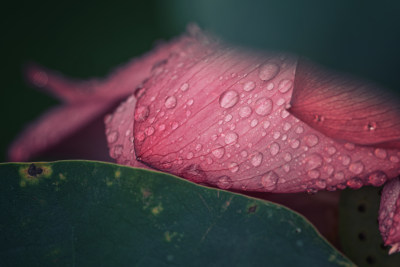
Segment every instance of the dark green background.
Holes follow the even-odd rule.
[[[170,38],[184,31],[185,25],[189,22],[197,22],[200,26],[239,44],[268,49],[289,51],[307,56],[332,67],[369,78],[395,90],[400,88],[399,70],[400,54],[400,8],[396,1],[284,1],[280,0],[272,1],[195,1],[175,0],[173,1],[89,1],[77,3],[69,1],[28,1],[4,5],[0,7],[1,35],[0,49],[1,53],[1,71],[0,110],[2,118],[0,130],[0,161],[6,161],[6,151],[9,144],[26,123],[32,120],[58,101],[39,92],[26,85],[22,78],[21,72],[23,64],[33,61],[71,76],[83,78],[106,75],[113,68],[150,49],[155,39]]]

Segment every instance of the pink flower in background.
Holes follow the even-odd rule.
[[[280,193],[331,191],[348,187],[357,189],[365,185],[381,186],[388,180],[383,191],[379,218],[380,230],[386,245],[392,245],[390,253],[400,251],[400,182],[398,177],[400,168],[400,139],[399,107],[397,98],[389,92],[369,83],[329,71],[304,59],[285,54],[248,51],[230,46],[192,26],[188,33],[168,43],[160,45],[153,51],[117,70],[107,79],[82,82],[68,80],[50,71],[34,66],[27,71],[28,79],[38,86],[48,90],[63,100],[64,105],[49,112],[26,130],[10,149],[10,160],[25,161],[48,150],[72,135],[95,119],[119,104],[113,113],[104,117],[106,136],[110,156],[121,164],[155,169],[173,174],[195,182],[231,190]],[[97,139],[98,132],[88,136]]]

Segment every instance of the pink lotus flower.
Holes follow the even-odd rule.
[[[400,109],[395,96],[373,84],[327,70],[302,58],[285,54],[248,51],[232,47],[192,26],[186,34],[168,43],[162,44],[153,51],[117,70],[108,79],[81,82],[68,80],[51,71],[35,66],[28,68],[28,79],[39,87],[48,90],[64,101],[64,105],[49,112],[25,131],[10,148],[10,160],[25,161],[53,147],[126,98],[113,113],[105,117],[106,134],[110,156],[121,164],[165,171],[192,181],[231,190],[280,193],[331,191],[348,187],[357,189],[365,185],[380,186],[385,184],[379,215],[380,230],[386,245],[392,246],[390,253],[400,252],[400,182],[398,176],[400,172]]]

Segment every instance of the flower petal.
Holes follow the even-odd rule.
[[[381,234],[386,246],[390,245],[391,247],[389,254],[392,254],[400,251],[400,178],[396,178],[387,183],[384,187],[382,193],[380,208],[379,213],[379,227]]]
[[[398,150],[367,147],[332,139],[311,127],[288,112],[293,90],[293,82],[296,69],[296,59],[291,56],[273,53],[250,53],[211,39],[200,32],[196,32],[187,38],[187,43],[171,54],[169,60],[155,69],[152,76],[144,85],[137,103],[135,113],[134,136],[136,154],[141,161],[154,168],[174,174],[196,182],[214,185],[222,188],[250,191],[292,192],[342,189],[346,187],[358,188],[366,184],[381,186],[387,179],[395,177],[399,174],[399,159]]]
[[[362,81],[346,75],[327,70],[319,66],[304,59],[300,59],[297,67],[293,94],[290,111],[298,118],[302,120],[315,129],[332,138],[344,140],[358,144],[400,148],[400,104],[399,97],[391,91],[366,81]]]

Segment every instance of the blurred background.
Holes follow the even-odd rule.
[[[77,3],[70,1],[29,1],[14,3],[9,2],[1,11],[1,73],[0,110],[2,117],[0,136],[0,162],[6,161],[6,151],[10,143],[23,128],[26,123],[34,119],[51,106],[57,104],[56,99],[35,90],[24,82],[22,75],[22,66],[28,62],[36,62],[51,69],[55,69],[71,77],[84,78],[106,75],[115,67],[151,49],[155,41],[170,38],[184,32],[187,24],[193,22],[233,43],[256,48],[287,51],[309,57],[325,65],[374,80],[395,90],[400,88],[399,68],[400,58],[400,2],[383,0],[379,1],[322,1],[318,0],[302,1],[274,0],[267,1],[209,0],[195,1],[172,0],[168,1],[81,1]]]
[[[28,1],[3,4],[0,13],[1,40],[0,44],[1,64],[0,113],[2,118],[0,129],[0,163],[5,161],[8,146],[25,125],[36,118],[50,107],[56,105],[58,101],[26,84],[22,75],[22,69],[25,63],[35,62],[69,76],[78,78],[103,77],[116,67],[151,49],[157,40],[169,39],[184,32],[187,24],[191,22],[197,23],[200,27],[236,44],[258,49],[286,51],[308,57],[324,65],[369,79],[400,92],[400,1],[338,0],[323,1],[255,0],[250,1],[220,0],[120,1],[110,1]],[[359,224],[350,218],[355,230],[350,228],[348,236],[366,221],[374,223],[370,228],[375,234],[376,244],[381,243],[376,224],[378,197],[375,191],[372,205],[373,209],[368,220],[359,216]],[[359,210],[360,202],[369,200],[372,193],[368,192],[357,199],[345,198]],[[376,257],[362,255],[361,262],[377,264]],[[350,245],[361,252],[366,250],[351,241]],[[351,206],[346,216],[356,215]]]

